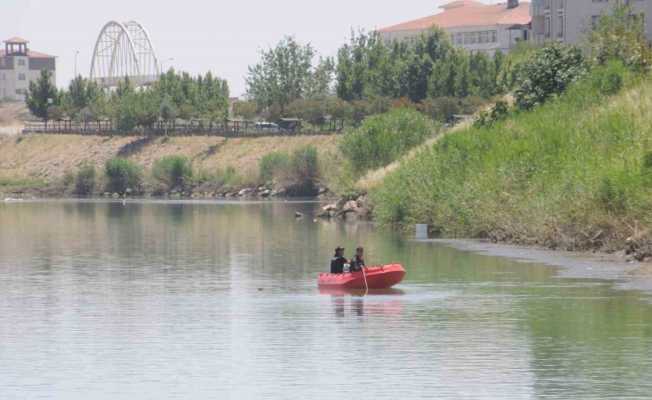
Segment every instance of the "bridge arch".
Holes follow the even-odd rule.
[[[104,88],[109,88],[117,86],[119,82],[128,77],[135,86],[147,85],[157,81],[161,73],[159,61],[149,34],[143,26],[135,20],[124,23],[110,20],[102,29],[95,44],[91,65],[90,78]]]

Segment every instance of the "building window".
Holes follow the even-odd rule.
[[[546,16],[545,19],[545,24],[544,31],[546,39],[551,37],[551,18],[550,16]]]
[[[17,61],[17,65],[20,66],[25,66],[26,64],[26,63],[25,59],[21,58],[18,58]]]
[[[564,15],[559,15],[559,21],[558,38],[564,38],[565,34],[565,20]]]
[[[26,79],[26,75],[23,73],[19,73],[18,78],[19,81],[25,81]]]

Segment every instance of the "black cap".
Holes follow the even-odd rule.
[[[335,249],[336,253],[338,251],[343,251],[346,249],[340,246],[339,246]]]

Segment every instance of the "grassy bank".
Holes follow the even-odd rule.
[[[260,162],[266,154],[277,152],[292,152],[310,146],[317,148],[320,162],[326,163],[335,151],[337,140],[336,136],[307,136],[240,139],[230,139],[207,137],[146,138],[130,137],[101,137],[58,135],[23,135],[17,136],[0,136],[0,194],[6,195],[18,192],[38,193],[44,191],[59,195],[64,194],[66,176],[77,173],[81,167],[90,165],[97,170],[97,189],[100,193],[104,185],[101,181],[106,161],[116,157],[127,159],[142,168],[145,185],[151,185],[151,169],[157,161],[169,156],[182,156],[190,161],[196,179],[216,190],[223,182],[217,181],[210,185],[211,179],[222,180],[228,171],[232,183],[243,186],[260,184]],[[324,174],[324,184],[328,185],[329,174]]]
[[[596,71],[568,90],[565,94],[530,112],[522,112],[489,126],[468,128],[443,138],[404,162],[386,176],[381,185],[371,191],[376,216],[383,224],[408,226],[415,223],[428,223],[441,235],[457,237],[475,237],[577,250],[594,249],[617,250],[632,246],[649,247],[652,218],[652,128],[648,111],[652,105],[652,81],[647,77],[627,78],[624,90],[609,97],[596,81]]]

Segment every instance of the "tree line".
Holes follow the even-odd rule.
[[[384,112],[396,105],[410,104],[442,119],[447,119],[452,113],[468,111],[469,107],[502,92],[501,73],[506,59],[500,51],[491,56],[481,52],[471,53],[453,46],[447,34],[435,28],[410,40],[387,42],[376,33],[352,33],[350,41],[340,48],[335,58],[317,58],[310,44],[301,45],[292,37],[285,38],[274,47],[262,51],[259,63],[250,67],[246,82],[249,101],[236,104],[236,113],[248,119],[258,114],[264,118],[297,117],[317,122],[326,115],[359,121],[366,115]]]
[[[44,120],[58,120],[66,117],[83,122],[102,120],[110,120],[115,122],[120,130],[128,131],[138,127],[151,127],[160,121],[171,122],[177,119],[199,119],[211,122],[224,120],[228,116],[229,104],[229,87],[225,80],[215,77],[210,73],[196,76],[171,70],[161,75],[159,80],[150,86],[137,88],[126,78],[113,90],[103,90],[94,82],[80,76],[75,78],[65,90],[59,90],[51,84],[51,72],[42,71],[39,80],[30,83],[27,99],[27,105],[32,114]]]

